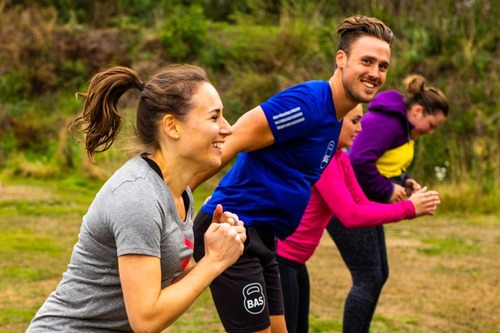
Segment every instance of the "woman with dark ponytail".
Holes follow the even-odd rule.
[[[110,148],[119,133],[123,118],[118,107],[119,98],[131,88],[140,91],[135,127],[137,156],[133,157],[112,175],[97,194],[83,220],[78,241],[74,247],[70,263],[57,288],[48,298],[36,314],[27,332],[160,332],[174,322],[210,284],[214,278],[236,261],[243,251],[246,234],[242,223],[235,214],[224,212],[220,205],[215,209],[213,222],[205,235],[206,256],[195,265],[190,265],[193,248],[193,197],[188,185],[195,175],[220,167],[222,149],[226,137],[232,133],[232,128],[222,116],[222,103],[218,93],[201,68],[188,65],[171,65],[158,72],[145,84],[134,70],[119,66],[107,69],[92,78],[87,92],[81,95],[84,99],[83,111],[69,127],[74,131],[83,133],[85,146],[89,157]]]
[[[382,203],[394,203],[402,201],[421,189],[421,185],[405,173],[414,158],[414,140],[426,134],[431,134],[444,123],[448,114],[448,103],[444,94],[438,89],[427,86],[424,76],[412,74],[406,77],[403,82],[405,89],[404,95],[396,90],[391,90],[379,93],[368,106],[368,111],[361,120],[363,131],[357,135],[349,152],[349,158],[358,181],[368,199]],[[383,286],[388,277],[389,270],[383,225],[356,229],[349,229],[334,216],[326,229],[335,242],[352,276],[353,284],[345,303],[343,325],[343,332],[367,333]]]

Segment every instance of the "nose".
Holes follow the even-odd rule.
[[[221,117],[221,122],[220,129],[219,131],[221,135],[226,136],[230,135],[234,132],[233,131],[232,127],[225,118]]]
[[[376,65],[371,66],[369,72],[369,76],[372,78],[377,78],[377,80],[380,76],[380,72],[378,64],[374,64]]]

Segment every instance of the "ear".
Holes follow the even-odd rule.
[[[347,55],[344,51],[340,50],[338,50],[336,54],[336,64],[338,68],[342,69],[345,67],[347,60]]]
[[[411,108],[411,112],[416,116],[421,117],[424,115],[424,109],[422,105],[418,104],[414,104]]]
[[[178,140],[179,138],[178,125],[178,121],[173,115],[169,114],[168,114],[163,117],[161,125],[162,127],[162,131],[173,140]]]
[[[422,105],[418,104],[412,104],[407,112],[408,119],[412,124],[423,116],[423,112],[424,110]]]

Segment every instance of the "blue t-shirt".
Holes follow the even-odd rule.
[[[261,105],[274,136],[275,141],[273,145],[251,152],[239,154],[233,166],[223,178],[210,199],[201,209],[208,214],[212,214],[217,204],[222,204],[224,209],[236,213],[246,226],[269,227],[278,238],[284,239],[295,231],[301,219],[310,197],[311,187],[318,179],[335,152],[342,122],[337,120],[330,85],[325,81],[309,81],[289,88],[275,95]]]

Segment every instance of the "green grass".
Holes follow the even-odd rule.
[[[500,286],[500,266],[497,258],[500,251],[500,215],[441,214],[386,226],[387,243],[390,266],[390,277],[383,291],[372,325],[372,333],[410,332],[415,333],[444,332],[477,333],[500,333],[500,327]],[[102,183],[83,181],[77,177],[65,180],[55,181],[9,179],[3,182],[3,190],[0,196],[0,323],[0,333],[24,332],[30,320],[48,295],[56,286],[65,270],[78,234],[82,217]],[[351,284],[350,277],[332,240],[325,234],[316,253],[308,264],[311,282],[310,332],[341,332],[343,303]],[[167,332],[223,332],[208,289],[194,304]],[[214,183],[208,182],[195,191],[196,206],[198,210]]]
[[[429,239],[422,239],[422,246],[417,250],[421,253],[427,255],[443,256],[457,254],[464,254],[478,252],[479,250],[478,244],[468,244],[467,240],[450,238],[440,239],[431,238]]]

